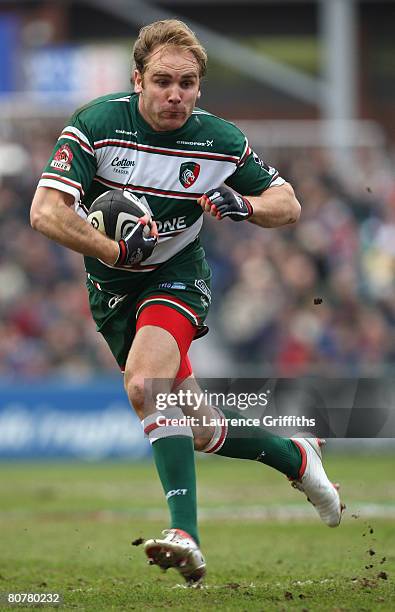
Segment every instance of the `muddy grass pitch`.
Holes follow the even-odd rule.
[[[45,609],[108,610],[161,610],[168,607],[180,610],[332,610],[393,610],[395,598],[395,482],[393,476],[394,455],[338,456],[328,454],[326,465],[330,476],[340,481],[347,511],[340,529],[330,529],[322,525],[302,495],[292,489],[281,474],[259,464],[213,457],[197,462],[202,549],[207,559],[208,573],[204,589],[186,589],[174,569],[163,574],[157,567],[148,567],[139,541],[157,535],[168,526],[161,488],[151,464],[0,464],[0,485],[2,502],[0,508],[0,593],[60,593],[63,602],[56,608],[46,603]],[[3,596],[0,610],[10,610]],[[18,603],[18,609],[30,609]]]

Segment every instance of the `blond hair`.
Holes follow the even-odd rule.
[[[192,30],[182,21],[175,19],[168,19],[155,22],[142,27],[133,48],[133,56],[136,69],[143,75],[147,66],[148,60],[153,51],[159,47],[164,46],[175,46],[185,51],[190,51],[194,56],[197,61],[199,68],[199,76],[202,77],[205,75],[207,63],[207,55],[205,50]]]

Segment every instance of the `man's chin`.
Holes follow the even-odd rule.
[[[158,124],[158,128],[162,131],[168,131],[175,130],[183,126],[187,120],[186,114],[177,114],[170,116],[163,116],[159,118]]]

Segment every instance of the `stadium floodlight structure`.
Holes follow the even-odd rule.
[[[352,131],[356,124],[353,120],[357,118],[357,95],[356,91],[357,71],[357,52],[356,29],[357,20],[355,0],[320,0],[320,10],[321,34],[323,46],[322,62],[323,77],[328,87],[325,98],[321,102],[321,115],[332,124],[327,136],[330,146],[346,145],[352,135]]]

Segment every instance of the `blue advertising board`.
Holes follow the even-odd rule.
[[[35,92],[58,95],[62,93],[66,94],[81,89],[80,75],[80,71],[78,70],[79,48],[73,45],[64,45],[62,46],[48,46],[33,50],[25,54],[23,63],[24,69],[24,78],[25,86],[28,91]]]
[[[19,54],[19,41],[20,21],[16,16],[5,13],[0,16],[0,94],[15,91],[17,84],[17,66]]]
[[[60,102],[65,99],[76,100],[82,97],[85,101],[112,91],[121,91],[131,87],[128,81],[129,67],[129,50],[121,44],[102,43],[102,44],[89,43],[81,44],[70,43],[61,45],[48,45],[24,51],[22,58],[21,68],[23,88],[37,100],[53,99]]]
[[[140,459],[149,455],[150,447],[148,440],[144,437],[140,421],[130,407],[121,381],[92,379],[88,382],[79,384],[62,381],[54,381],[43,383],[23,383],[14,384],[0,383],[0,459],[69,458],[92,460],[101,460],[109,458],[123,458]]]

